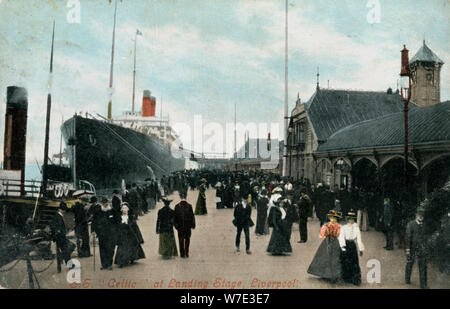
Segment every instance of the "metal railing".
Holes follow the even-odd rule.
[[[14,196],[18,196],[37,197],[40,192],[41,181],[29,180],[25,180],[22,184],[21,180],[4,179],[0,179],[0,196],[8,196],[6,197]]]
[[[8,179],[0,179],[0,197],[16,197],[20,196],[24,197],[38,197],[42,185],[42,181],[32,180],[26,180],[22,183],[20,180]],[[70,192],[76,191],[72,183],[59,182],[61,181],[48,180],[46,191],[53,194],[51,195],[55,198],[62,198],[71,196]],[[95,194],[95,187],[89,182],[84,180],[80,180],[78,185],[79,189],[89,191]]]

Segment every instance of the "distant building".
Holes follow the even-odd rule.
[[[287,150],[287,175],[297,179],[307,179],[313,183],[325,183],[333,189],[342,188],[360,187],[395,197],[401,190],[404,178],[404,105],[398,91],[394,92],[390,88],[386,92],[322,89],[318,86],[312,97],[305,104],[298,98],[289,123]],[[440,72],[443,62],[424,44],[410,62],[412,77],[412,97],[409,106],[409,181],[414,189],[410,194],[422,198],[435,188],[443,184],[450,175],[450,101],[440,103]]]
[[[242,170],[246,171],[255,170],[264,170],[269,172],[278,173],[281,171],[282,157],[283,142],[276,139],[269,140],[267,139],[259,139],[247,138],[244,144],[237,152],[236,159],[231,162],[230,166],[230,170]]]

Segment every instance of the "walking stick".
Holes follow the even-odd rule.
[[[56,253],[57,269],[58,273],[62,272],[61,271],[61,258],[60,249],[57,243],[56,245]]]
[[[93,246],[93,269],[95,273],[95,250],[96,252],[95,245],[95,240],[96,234],[94,233],[96,232],[92,233],[93,238],[92,242]]]

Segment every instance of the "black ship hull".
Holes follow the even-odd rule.
[[[123,178],[127,183],[143,181],[153,175],[159,179],[163,176],[175,171],[179,171],[185,169],[185,159],[172,156],[169,144],[165,144],[144,134],[125,127],[104,121],[75,116],[64,122],[61,128],[64,140],[67,147],[68,156],[74,180],[86,180],[90,182],[98,189],[120,188]]]

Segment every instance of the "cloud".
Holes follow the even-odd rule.
[[[191,3],[167,1],[154,3],[150,7],[145,1],[122,5],[117,25],[114,75],[113,116],[131,108],[134,36],[137,27],[142,33],[137,42],[136,107],[140,108],[143,90],[148,88],[157,99],[157,114],[163,97],[163,114],[169,113],[172,123],[183,122],[193,126],[194,115],[202,115],[204,123],[216,122],[223,126],[234,120],[234,103],[238,106],[238,122],[256,121],[266,123],[279,122],[282,136],[284,92],[284,1],[261,0],[231,1],[209,1],[202,11],[193,9]],[[65,23],[66,6],[55,8],[44,3],[34,6],[33,15],[23,10],[23,5],[14,4],[16,16],[0,10],[0,70],[0,89],[3,93],[0,111],[4,116],[4,95],[6,86],[14,84],[25,86],[30,95],[29,142],[27,161],[34,162],[34,156],[42,160],[50,39],[47,22],[49,17],[58,16],[52,112],[51,153],[59,152],[59,128],[62,113],[66,119],[80,110],[106,115],[111,45],[112,6],[90,2],[82,5],[82,24],[70,25]],[[307,101],[315,91],[316,67],[320,66],[322,88],[329,79],[332,87],[385,91],[389,87],[395,87],[398,76],[401,47],[405,42],[413,55],[421,45],[424,31],[438,31],[443,37],[448,31],[440,21],[448,10],[448,4],[442,11],[437,3],[432,6],[437,23],[421,24],[420,14],[416,12],[420,4],[408,5],[401,11],[397,10],[400,4],[388,3],[382,5],[382,24],[369,26],[365,20],[366,11],[360,12],[361,4],[348,0],[343,5],[323,7],[324,1],[291,1],[289,12],[289,111],[292,110],[298,91],[303,101]],[[448,99],[450,95],[449,83],[450,79],[448,42],[436,39],[428,44],[445,63],[441,73],[442,100]],[[413,12],[417,22],[403,22]],[[27,22],[11,24],[19,17],[23,19],[27,16]]]

